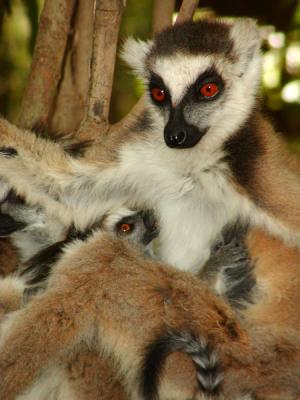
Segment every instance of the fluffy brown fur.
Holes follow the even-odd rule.
[[[256,125],[255,131],[259,144],[259,148],[253,149],[256,153],[256,160],[249,166],[249,170],[241,163],[237,164],[236,168],[242,168],[240,172],[242,174],[246,172],[249,177],[242,182],[234,177],[235,183],[241,192],[250,197],[258,206],[276,219],[296,232],[299,231],[300,223],[300,181],[299,156],[292,155],[287,151],[286,144],[275,134],[272,126],[260,113],[256,113],[253,117]],[[247,150],[246,148],[241,148],[241,159]],[[243,159],[247,162],[247,158]]]
[[[0,241],[0,275],[6,276],[7,275],[15,271],[17,267],[18,259],[18,254],[16,249],[11,242],[9,238],[1,238]]]
[[[108,359],[106,359],[97,352],[90,350],[87,346],[83,346],[84,348],[77,352],[67,364],[66,368],[68,375],[68,379],[77,395],[80,400],[94,400],[98,398],[102,400],[127,400],[129,399],[125,391],[123,383],[121,378],[118,378],[116,370],[112,362]]]
[[[83,345],[73,352],[64,360],[63,365],[66,380],[76,395],[76,400],[93,400],[100,397],[104,400],[129,400],[125,390],[125,386],[122,381],[117,375],[117,371],[112,362],[103,355],[89,349],[88,345]],[[13,311],[20,310],[28,302],[28,298],[24,301],[24,293],[25,285],[20,279],[12,275],[0,280],[0,320],[5,330],[5,324],[9,325],[6,318],[10,318]],[[48,398],[47,387],[42,395]],[[59,399],[66,400],[58,394]],[[31,296],[30,300],[34,299]]]
[[[236,319],[233,313],[223,302],[213,295],[203,283],[188,273],[183,273],[159,263],[142,258],[140,254],[121,241],[101,233],[96,234],[85,243],[78,243],[68,250],[64,257],[56,266],[45,293],[35,298],[23,309],[14,314],[3,331],[0,349],[0,398],[14,399],[34,382],[37,377],[53,365],[67,359],[85,342],[92,350],[103,351],[108,356],[112,357],[129,393],[137,395],[141,376],[140,368],[148,344],[168,330],[190,331],[200,337],[205,338],[216,351],[224,372],[221,398],[234,399],[244,393],[276,386],[283,388],[290,395],[282,398],[293,399],[292,395],[298,393],[300,371],[299,358],[299,333],[271,321],[267,325],[263,319],[254,328],[252,319],[248,317],[251,324],[248,333]]]

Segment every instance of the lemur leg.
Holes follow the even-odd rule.
[[[21,130],[14,126],[4,119],[0,119],[0,166],[1,186],[12,188],[16,191],[16,193],[25,197],[28,203],[43,205],[46,210],[50,213],[56,214],[64,221],[69,222],[68,214],[65,207],[59,202],[60,184],[62,180],[70,177],[70,166],[68,162],[70,159],[59,144],[48,140],[37,137],[33,132]],[[1,195],[5,197],[6,191],[1,191]]]
[[[0,175],[3,187],[13,188],[17,194],[23,196],[28,204],[43,206],[47,213],[67,224],[74,223],[82,229],[89,223],[94,223],[95,218],[100,217],[110,209],[124,204],[128,198],[128,191],[122,190],[122,183],[128,178],[128,174],[120,168],[119,160],[115,157],[107,157],[114,152],[108,149],[106,154],[104,150],[97,152],[98,156],[84,157],[77,159],[69,155],[60,144],[38,137],[30,131],[23,131],[0,118]],[[0,201],[2,200],[0,186]],[[5,190],[2,196],[5,196]]]
[[[300,301],[300,275],[299,271],[300,259],[300,251],[296,248],[287,246],[279,239],[259,230],[251,230],[246,241],[249,251],[251,257],[254,261],[254,272],[258,289],[257,295],[254,299],[254,304],[249,306],[243,313],[244,317],[256,325],[262,323],[265,325],[276,323],[279,327],[285,327],[289,326],[300,332],[300,314],[295,311],[295,307]]]
[[[62,181],[68,179],[72,175],[71,168],[69,163],[70,159],[61,146],[57,143],[38,137],[32,132],[19,129],[4,119],[0,119],[0,201],[4,199],[9,189],[13,188],[17,194],[24,196],[27,202],[31,204],[42,206],[46,209],[49,214],[53,214],[60,218],[63,222],[70,223],[70,216],[67,209],[59,200],[60,186]]]

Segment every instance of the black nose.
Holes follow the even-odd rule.
[[[175,146],[176,146],[180,145],[184,143],[187,137],[187,135],[185,131],[180,131],[174,134],[175,135],[170,135],[169,139],[171,144]]]
[[[201,130],[196,126],[188,123],[185,119],[183,112],[183,106],[178,106],[180,107],[170,109],[169,119],[165,127],[164,132],[164,139],[167,146],[171,148],[182,149],[189,148],[195,146],[200,140],[204,134],[205,134],[206,130]]]
[[[196,145],[200,140],[206,132],[206,130],[202,131],[191,125],[185,124],[186,126],[179,129],[175,127],[168,123],[164,131],[164,137],[166,145],[171,148],[175,148],[179,149],[190,148]]]

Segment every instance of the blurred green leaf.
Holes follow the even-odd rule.
[[[9,14],[11,13],[11,1],[9,0],[4,0],[4,7],[5,11]]]
[[[38,0],[23,0],[24,5],[25,7],[26,13],[30,22],[31,29],[31,33],[29,41],[29,45],[30,53],[32,54],[34,49],[34,45],[38,29],[39,15],[39,9],[40,9]]]

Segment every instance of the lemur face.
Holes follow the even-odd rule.
[[[150,73],[149,88],[149,94],[153,103],[161,113],[166,121],[164,129],[164,140],[168,147],[175,148],[187,148],[195,146],[201,139],[209,129],[224,97],[225,86],[222,77],[214,67],[202,68],[197,68],[192,79],[190,84],[188,84],[188,76],[185,76],[185,86],[181,85],[178,81],[174,85],[168,78],[174,59],[160,60],[153,64],[153,69]],[[163,73],[159,75],[153,71],[158,70],[157,63],[166,71],[170,71],[167,74]],[[180,72],[175,70],[171,75],[178,76]],[[187,71],[186,65],[182,65],[182,71]],[[178,59],[177,68],[181,62]]]
[[[154,41],[146,43],[129,40],[124,48],[123,57],[137,72],[142,77],[146,84],[148,96],[149,108],[153,113],[155,120],[160,120],[163,127],[164,139],[167,147],[181,149],[193,147],[209,135],[209,140],[224,142],[232,132],[239,128],[243,122],[251,113],[257,92],[260,73],[260,56],[259,52],[260,40],[257,27],[252,20],[245,19],[229,24],[218,21],[205,21],[189,22],[171,27],[156,36]]]

